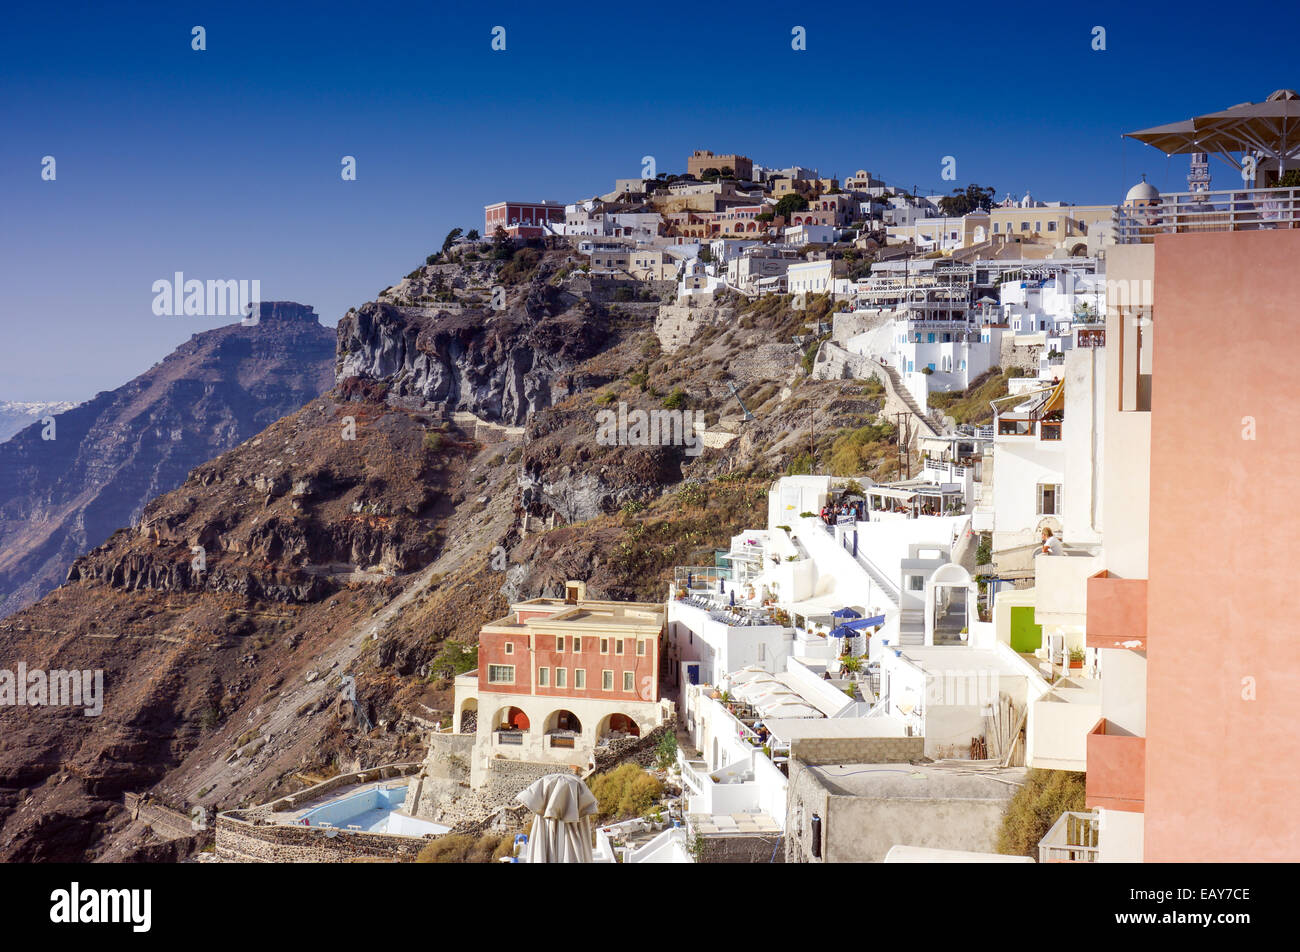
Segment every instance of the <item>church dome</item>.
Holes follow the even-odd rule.
[[[1159,191],[1152,185],[1144,180],[1130,188],[1125,198],[1125,203],[1130,203],[1140,201],[1151,201],[1159,199]]]

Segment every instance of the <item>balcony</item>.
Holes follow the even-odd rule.
[[[1087,736],[1087,760],[1086,805],[1089,809],[1104,808],[1139,813],[1144,812],[1145,786],[1145,738],[1123,732],[1111,722],[1102,717]]]
[[[1146,579],[1124,579],[1113,576],[1104,570],[1087,578],[1086,611],[1086,642],[1088,647],[1128,649],[1143,651],[1148,650],[1147,611],[1148,583]]]
[[[1114,216],[1116,241],[1121,244],[1150,243],[1160,234],[1286,229],[1300,227],[1300,188],[1245,188],[1238,190],[1162,193],[1158,201],[1142,207],[1120,207]]]
[[[1099,821],[1094,813],[1067,812],[1062,814],[1039,843],[1039,863],[1055,862],[1094,863],[1098,861],[1100,849]]]

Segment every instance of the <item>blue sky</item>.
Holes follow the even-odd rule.
[[[571,200],[609,190],[614,178],[639,175],[641,156],[655,155],[659,171],[679,171],[694,148],[741,152],[768,166],[800,164],[843,177],[863,167],[895,184],[937,190],[975,182],[1018,194],[1082,203],[1117,201],[1143,171],[1160,187],[1180,188],[1187,166],[1119,135],[1300,85],[1294,47],[1300,7],[1256,7],[1235,26],[1218,8],[1143,10],[1133,3],[835,6],[479,3],[449,10],[433,4],[319,2],[309,6],[262,3],[37,5],[0,14],[0,400],[84,399],[142,372],[192,334],[228,320],[153,315],[151,283],[181,270],[187,277],[260,279],[263,298],[310,303],[328,325],[421,263],[453,225],[482,228],[482,205],[502,198]],[[40,162],[48,154],[57,160],[57,180],[41,181]],[[944,155],[957,159],[957,183],[939,179]],[[343,155],[357,157],[357,181],[339,178]],[[795,24],[807,28],[807,51],[790,49]],[[190,49],[194,25],[207,28],[207,50]],[[491,51],[491,30],[506,27],[506,51]],[[1090,48],[1096,25],[1107,28],[1105,52]]]

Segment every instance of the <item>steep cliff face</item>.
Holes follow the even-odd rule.
[[[347,314],[338,325],[337,383],[353,378],[386,382],[389,396],[476,414],[485,420],[521,426],[532,413],[549,406],[574,385],[568,378],[579,363],[599,350],[607,338],[606,326],[590,306],[538,280],[510,294],[512,305],[501,310],[401,306],[373,301]]]
[[[328,389],[332,381],[334,333],[320,324],[311,308],[288,302],[264,302],[256,326],[232,325],[197,334],[154,367],[123,386],[55,416],[52,435],[39,423],[29,426],[0,446],[0,617],[34,601],[63,581],[73,558],[104,541],[114,530],[135,523],[147,501],[180,485],[194,466],[231,448]]]

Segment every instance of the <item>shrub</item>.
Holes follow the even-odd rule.
[[[1023,855],[1037,858],[1039,842],[1064,811],[1085,811],[1085,774],[1067,771],[1032,769],[1028,773],[1024,784],[1008,804],[998,836],[997,852],[1009,855]]]
[[[667,409],[680,409],[685,405],[686,399],[686,393],[681,387],[676,387],[671,393],[662,400],[662,406]]]
[[[606,405],[610,405],[617,401],[617,395],[611,391],[606,391],[597,395],[594,400],[597,404]]]
[[[467,834],[450,834],[435,838],[418,853],[416,863],[490,863],[510,854],[513,846],[513,834],[484,833],[476,839]]]
[[[441,433],[435,432],[426,432],[423,445],[425,449],[431,451],[437,451],[443,446],[443,437]]]
[[[599,802],[599,815],[603,818],[620,819],[643,816],[663,793],[663,787],[659,780],[634,763],[624,763],[614,770],[591,777],[587,783]]]
[[[678,746],[676,736],[669,731],[665,731],[655,748],[655,755],[656,765],[661,769],[667,770],[676,763]]]

